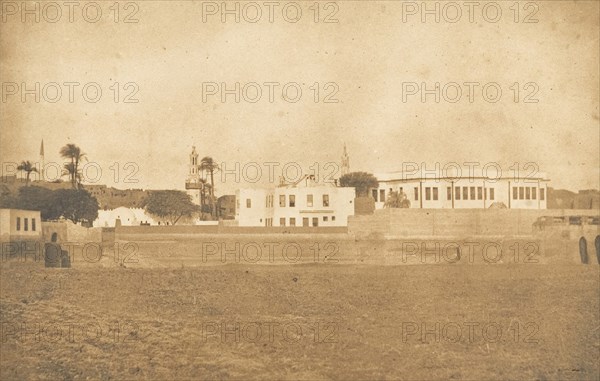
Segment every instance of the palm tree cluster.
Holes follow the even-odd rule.
[[[201,192],[201,204],[203,209],[205,205],[207,205],[210,213],[213,217],[218,217],[217,202],[215,195],[214,178],[214,173],[220,170],[220,168],[215,160],[211,156],[206,156],[201,159],[198,169],[203,175],[200,180],[202,185]],[[210,184],[208,184],[206,177],[208,176],[210,180]],[[208,195],[206,194],[208,189]]]
[[[79,171],[79,166],[81,162],[85,159],[87,160],[86,156],[77,145],[73,144],[67,144],[58,151],[63,158],[70,159],[70,163],[66,163],[64,166],[64,175],[69,176],[73,189],[81,188],[81,174]]]
[[[68,176],[74,190],[75,189],[80,189],[82,186],[81,182],[82,178],[79,168],[82,161],[87,160],[86,155],[76,144],[67,144],[58,151],[62,157],[71,161],[64,164],[63,176]],[[17,167],[17,171],[22,171],[26,173],[26,186],[29,185],[31,172],[40,172],[30,160],[24,160]]]
[[[17,171],[22,171],[26,173],[26,187],[29,183],[30,179],[30,174],[33,172],[38,172],[37,168],[35,168],[35,166],[32,162],[27,160],[28,161],[22,161],[18,167],[17,165]]]

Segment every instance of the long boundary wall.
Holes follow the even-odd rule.
[[[389,237],[413,237],[417,236],[450,237],[477,236],[517,236],[534,234],[533,223],[541,216],[599,216],[600,210],[569,210],[555,209],[537,210],[515,209],[456,209],[452,210],[444,209],[384,209],[375,211],[374,215],[354,216],[349,218],[348,228],[349,232],[357,237],[380,236]]]

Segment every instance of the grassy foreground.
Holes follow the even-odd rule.
[[[239,379],[304,380],[391,379],[422,380],[598,380],[600,352],[599,266],[513,265],[489,266],[367,266],[314,264],[281,266],[231,265],[175,269],[84,268],[44,269],[37,263],[2,263],[0,318],[2,323],[0,380],[44,379],[49,380],[134,380]]]

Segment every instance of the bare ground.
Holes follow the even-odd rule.
[[[102,268],[42,269],[38,263],[2,263],[0,319],[2,323],[0,380],[44,379],[49,380],[139,380],[234,379],[309,380],[386,379],[425,380],[599,380],[600,341],[599,266],[518,265],[428,266],[367,266],[314,264],[274,266],[250,265],[230,265],[173,269],[127,268]]]

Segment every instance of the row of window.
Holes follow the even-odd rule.
[[[513,187],[512,198],[514,200],[537,200],[537,187]],[[545,200],[545,189],[540,187],[539,198],[541,201]]]
[[[462,187],[462,198],[461,195],[461,187],[454,187],[454,194],[455,200],[473,200],[488,200],[495,201],[495,188],[472,187]],[[447,187],[447,199],[451,201],[452,195],[452,187]]]
[[[288,202],[289,207],[296,207],[296,199],[295,195],[288,195],[290,196],[283,195],[279,195],[279,207],[286,207],[286,198]],[[274,207],[274,195],[266,195],[266,207]],[[330,204],[329,195],[325,193],[322,197],[322,207],[329,207]],[[306,198],[306,207],[313,207],[314,202],[314,198],[312,194],[308,194]],[[252,202],[250,198],[246,198],[246,208],[252,208]]]
[[[23,231],[29,231],[29,219],[24,217],[23,222]],[[16,229],[17,231],[21,231],[21,217],[16,217]],[[35,218],[31,218],[31,231],[36,231],[36,220]]]
[[[319,227],[319,217],[312,217],[312,219],[307,217],[302,217],[302,227]],[[282,217],[280,220],[280,226],[288,226],[293,227],[297,226],[295,217],[290,217],[288,220],[290,225],[286,225],[286,218]],[[265,218],[265,227],[273,226],[273,218]],[[323,216],[322,219],[323,222],[329,222],[329,216]],[[331,216],[331,222],[336,220],[335,216]]]
[[[465,186],[461,187],[458,186],[454,188],[454,199],[457,200],[495,200],[495,189],[493,188],[474,187],[474,186],[469,187]],[[537,200],[537,187],[513,187],[513,200]],[[425,187],[425,200],[432,200],[437,201],[439,197],[438,187]],[[375,189],[371,192],[376,202],[385,202],[385,190],[379,190]],[[414,186],[414,200],[419,201],[419,188]],[[545,188],[540,188],[539,196],[541,201],[545,200]],[[452,200],[452,187],[447,187],[447,200]],[[403,192],[402,186],[398,191]]]
[[[462,189],[462,200],[481,200],[485,197],[486,201],[488,199],[493,201],[495,198],[495,188],[469,187],[464,186]],[[429,201],[431,200],[435,201],[439,200],[439,187],[425,187],[425,200]],[[455,200],[461,200],[461,187],[456,186],[455,189]],[[379,190],[379,202],[385,202],[385,190]],[[414,200],[419,201],[419,188],[414,186]],[[447,187],[447,200],[452,200],[452,187]],[[373,196],[377,202],[377,190],[373,190]],[[398,191],[403,192],[402,186]]]

